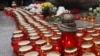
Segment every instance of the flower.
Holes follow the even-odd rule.
[[[53,4],[49,2],[45,2],[40,5],[42,9],[44,9],[48,7],[49,8],[53,8]]]

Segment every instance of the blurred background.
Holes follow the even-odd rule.
[[[11,6],[12,1],[15,1],[17,5],[17,6],[21,6],[22,5],[27,6],[32,3],[34,3],[38,1],[42,1],[42,2],[46,1],[50,1],[51,2],[56,6],[63,6],[67,9],[73,9],[78,8],[83,10],[87,10],[89,7],[94,7],[99,6],[100,2],[100,0],[0,0],[0,10],[3,10],[4,7]]]

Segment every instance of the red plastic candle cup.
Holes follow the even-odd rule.
[[[50,51],[52,52],[48,52],[47,55],[48,56],[61,56],[61,53],[60,53],[56,51]]]
[[[12,41],[11,43],[13,48],[13,50],[16,54],[18,46],[18,44],[19,42],[23,40],[23,34],[15,34],[17,35],[13,35],[11,42]]]
[[[29,52],[33,51],[33,49],[31,45],[26,45],[28,46],[23,46],[19,48],[18,53],[19,56],[25,56],[23,55]]]
[[[84,52],[82,56],[96,56],[94,53],[90,52],[86,52],[85,54]]]
[[[93,37],[84,37],[83,40],[83,42],[88,42],[93,43]]]
[[[92,32],[91,37],[93,37],[94,41],[96,39],[100,39],[100,34],[98,33],[93,33]]]
[[[18,45],[20,47],[28,45],[30,45],[31,42],[28,40],[23,40],[19,42]]]
[[[100,34],[100,27],[96,27],[94,28],[98,34],[99,32]]]
[[[100,39],[96,39],[98,40],[94,40],[95,47],[93,48],[95,48],[95,52],[97,56],[100,56]]]
[[[39,56],[39,52],[35,51],[32,51],[27,53],[23,56]]]
[[[35,46],[35,42],[40,39],[40,36],[36,35],[38,36],[32,36],[29,38],[31,42],[31,44],[34,48]]]
[[[41,46],[45,45],[46,43],[47,42],[43,39],[39,39],[41,40],[37,40],[35,43],[35,50],[39,52],[41,52]]]
[[[47,56],[47,53],[51,51],[52,51],[53,46],[51,45],[46,45],[48,44],[41,46],[41,54],[39,55],[43,56]]]
[[[23,33],[22,30],[17,30],[13,32],[13,35],[18,34],[22,34]]]
[[[65,48],[64,51],[64,56],[78,56],[77,48],[73,47],[69,47],[71,48]]]
[[[45,33],[44,36],[45,41],[46,39],[47,44],[50,44],[51,40],[50,38],[54,35],[50,33]]]
[[[62,51],[62,47],[61,38],[60,36],[54,36],[52,37],[51,38],[51,43],[53,46],[53,50],[56,51],[61,52]]]
[[[88,52],[93,52],[93,43],[88,42],[84,42],[83,44],[82,42],[81,49],[80,55],[81,54]]]

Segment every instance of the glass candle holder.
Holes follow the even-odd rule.
[[[23,46],[19,48],[18,53],[19,56],[24,56],[24,54],[25,54],[32,51],[33,49],[31,45],[26,45],[28,46]]]
[[[48,52],[47,55],[48,56],[61,56],[61,53],[54,51],[50,51],[52,52]]]
[[[85,12],[82,16],[82,20],[85,21],[87,21],[88,17],[88,16]]]
[[[35,51],[32,51],[27,53],[23,56],[39,56],[39,52]]]
[[[92,26],[88,26],[87,25],[86,30],[93,30],[95,28]]]
[[[64,56],[78,56],[77,48],[73,47],[68,48],[64,49]]]
[[[89,18],[91,23],[94,23],[95,21],[95,16],[93,15],[92,14]]]
[[[46,44],[46,45],[41,46],[41,54],[39,55],[43,56],[47,56],[47,53],[51,51],[52,51],[53,46],[51,44],[49,45]]]

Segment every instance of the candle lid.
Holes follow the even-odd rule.
[[[55,51],[50,51],[52,52],[47,53],[47,56],[61,56],[61,54],[60,53]]]
[[[90,33],[95,32],[95,30],[88,30],[86,31]]]
[[[94,40],[95,45],[96,44],[100,44],[100,39],[96,39],[98,40]]]
[[[39,30],[43,31],[47,31],[47,29],[45,28]]]
[[[56,30],[58,28],[56,27],[52,27],[52,29]]]
[[[100,30],[100,27],[96,27],[93,29]]]
[[[51,33],[47,33],[43,35],[46,37],[49,37],[53,35]]]
[[[35,39],[39,39],[41,37],[37,36],[31,36],[30,39],[35,40]]]
[[[41,47],[41,50],[48,50],[52,49],[53,46],[51,45],[46,45],[48,44],[44,45]]]
[[[98,33],[94,33],[90,35],[94,36],[99,36],[100,34]]]
[[[24,52],[22,51],[27,51],[32,49],[32,46],[30,45],[26,45],[28,46],[23,46],[19,48],[19,51]]]
[[[22,37],[24,35],[22,34],[16,34],[12,36],[15,38]]]
[[[59,36],[55,36],[51,37],[52,40],[56,40],[62,38]]]
[[[42,39],[40,40],[38,40],[34,43],[38,44],[42,44],[46,43],[46,41]]]
[[[29,36],[34,36],[39,34],[36,32],[32,33],[29,33]]]
[[[36,51],[31,51],[33,52],[29,52],[24,55],[25,56],[39,56],[39,53]]]
[[[72,53],[77,51],[77,48],[73,47],[71,48],[67,48],[63,50],[67,53]]]
[[[100,26],[100,24],[98,23],[96,24],[93,25],[95,26]]]
[[[27,28],[28,32],[29,30],[33,30],[34,32],[34,28]]]
[[[90,52],[87,52],[82,55],[83,56],[97,56],[95,54]]]
[[[87,42],[85,43],[84,43],[80,46],[83,48],[89,48],[93,46],[93,44]]]
[[[93,26],[88,26],[85,28],[93,28]]]
[[[76,34],[78,37],[83,36],[83,33],[76,33]]]
[[[28,30],[28,33],[36,33],[36,31],[34,30]]]
[[[84,30],[86,28],[80,27],[78,27],[77,30]]]
[[[44,26],[39,26],[36,28],[43,29],[44,29]]]
[[[94,38],[92,37],[85,37],[82,39],[87,40],[92,40]]]
[[[26,40],[22,41],[21,41],[17,44],[21,46],[23,45],[26,45],[30,43],[30,41]]]
[[[17,30],[12,33],[21,33],[22,31],[21,30]]]

